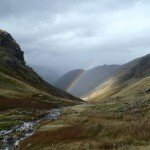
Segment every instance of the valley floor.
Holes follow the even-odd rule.
[[[125,102],[124,105],[125,112],[122,108],[123,104],[116,102],[111,101],[106,103],[105,102],[101,103],[88,104],[78,105],[70,107],[63,109],[62,113],[58,120],[50,121],[45,121],[41,122],[35,134],[24,140],[20,144],[20,149],[23,150],[92,150],[109,149],[132,150],[150,150],[150,119],[149,106],[150,100],[148,100],[146,106],[142,105],[138,107],[134,110],[130,112],[130,104],[128,104],[128,108]]]
[[[101,150],[108,149],[131,150],[150,150],[150,77],[147,77],[129,86],[120,92],[108,98],[103,101],[80,104],[67,101],[62,101],[60,106],[64,106],[63,107],[61,114],[57,120],[49,120],[51,119],[42,120],[37,124],[34,130],[35,132],[30,136],[20,142],[18,148],[20,150]],[[41,110],[39,103],[32,102],[32,108],[25,109],[27,105],[23,100],[17,101],[14,107],[14,100],[6,99],[2,99],[0,104],[2,107],[0,114],[0,130],[6,130],[23,122],[29,122],[34,120],[38,120],[42,117],[46,115],[46,110]],[[10,140],[15,137],[21,134],[19,131],[17,134],[12,134]],[[47,106],[43,100],[42,102],[43,106]],[[77,106],[67,106],[72,104]],[[4,145],[0,141],[0,146]],[[18,109],[15,108],[17,103]],[[50,105],[49,108],[50,109],[53,105]],[[55,100],[54,103],[59,102]],[[0,139],[2,141],[3,135]],[[35,105],[37,109],[35,109]]]
[[[62,107],[79,104],[79,102],[68,100],[63,99],[59,99],[44,100],[43,97],[40,99],[31,98],[17,99],[8,98],[0,97],[0,150],[13,150],[16,144],[17,143],[22,139],[31,135],[36,128],[39,123],[43,120],[49,120],[49,121],[55,118],[55,114],[54,114],[50,111],[60,108],[60,106]],[[56,110],[56,115],[58,114]],[[49,115],[48,116],[48,117],[45,116]]]

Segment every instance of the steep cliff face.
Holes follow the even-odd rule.
[[[22,50],[21,51],[20,47],[12,37],[10,34],[5,31],[0,30],[0,46],[1,50],[0,54],[1,60],[0,58],[1,63],[5,63],[11,65],[17,65],[19,63],[23,65],[25,65],[25,62],[23,54],[24,54]]]
[[[34,72],[32,68],[28,66],[26,66],[24,58],[24,54],[19,45],[12,37],[10,34],[5,31],[0,30],[0,73],[4,73],[5,75],[9,76],[14,79],[16,79],[37,89],[41,91],[49,94],[56,97],[67,99],[80,101],[81,100],[77,98],[68,93],[58,89],[54,87],[46,82],[35,72]],[[7,90],[9,90],[9,84],[7,84]],[[3,85],[4,82],[2,82],[2,84],[0,86]],[[4,88],[4,87],[5,86],[1,87]],[[11,84],[10,86],[12,87]],[[15,87],[14,88],[15,90]]]

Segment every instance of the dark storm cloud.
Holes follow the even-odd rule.
[[[148,40],[150,37],[150,20],[149,22],[150,14],[150,0],[42,0],[1,0],[0,11],[0,28],[9,31],[19,43],[25,52],[26,61],[30,64],[37,64],[58,66],[70,69],[79,68],[81,67],[86,68],[93,65],[100,65],[106,63],[124,63],[134,58],[145,54],[149,52],[150,44]]]

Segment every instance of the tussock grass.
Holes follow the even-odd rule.
[[[18,124],[20,122],[16,121],[8,121],[4,122],[0,122],[0,132],[2,130],[6,130]]]
[[[141,121],[130,121],[132,122],[122,124],[108,125],[106,129],[105,128],[106,135],[108,134],[110,136],[114,138],[125,137],[130,137],[130,139],[142,141],[144,140],[145,141],[150,139],[150,121],[149,119],[145,119]]]
[[[61,117],[56,121],[46,123],[46,126],[51,125],[60,125],[58,124],[65,125],[53,131],[44,130],[43,132],[38,132],[34,135],[27,139],[21,142],[21,146],[25,149],[29,149],[26,146],[30,145],[30,150],[35,148],[39,150],[44,148],[56,150],[90,150],[118,149],[125,150],[129,149],[134,150],[139,149],[148,150],[150,146],[150,103],[149,82],[149,77],[133,85],[124,91],[110,98],[103,102],[92,103],[92,105],[84,105],[67,108],[63,111]]]
[[[21,149],[24,150],[22,149],[27,149],[28,142],[29,143],[30,143],[32,147],[37,145],[41,146],[40,147],[44,145],[45,146],[60,142],[60,141],[64,142],[62,141],[68,141],[76,139],[78,137],[79,137],[80,132],[81,132],[80,128],[76,127],[65,127],[57,130],[46,132],[48,131],[38,132],[32,136],[28,138],[21,143]]]
[[[50,122],[45,122],[40,126],[56,125],[63,124],[65,125],[60,128],[53,130],[49,130],[45,128],[45,130],[36,133],[36,134],[25,140],[21,143],[21,147],[26,147],[30,142],[31,148],[33,148],[38,145],[41,149],[44,145],[44,147],[48,147],[53,144],[56,149],[60,147],[65,150],[70,146],[75,147],[70,143],[79,141],[80,143],[77,149],[84,149],[85,147],[91,149],[119,149],[124,146],[136,146],[144,144],[149,142],[150,136],[150,119],[141,116],[135,117],[129,114],[119,114],[114,112],[104,113],[99,113],[95,107],[87,107],[90,109],[80,110],[76,109],[68,108],[64,110],[63,114],[58,121]],[[95,142],[89,142],[93,140]]]

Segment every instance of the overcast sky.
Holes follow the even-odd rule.
[[[142,56],[150,52],[150,0],[0,0],[0,28],[11,33],[12,35],[20,45],[25,54],[26,62],[33,65],[47,65],[65,70],[65,71],[78,68],[88,68],[99,65],[108,64],[123,64],[137,57]]]

